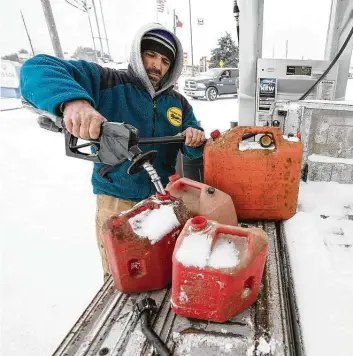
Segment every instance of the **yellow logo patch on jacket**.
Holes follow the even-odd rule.
[[[176,107],[172,107],[168,109],[167,114],[168,121],[174,126],[177,127],[181,126],[182,122],[182,111],[180,108]]]

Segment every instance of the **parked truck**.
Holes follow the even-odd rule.
[[[197,77],[191,78],[186,79],[184,88],[184,92],[186,95],[195,99],[206,97],[207,100],[212,101],[216,100],[218,96],[224,95],[237,94],[238,90],[239,70],[238,68],[213,68]]]

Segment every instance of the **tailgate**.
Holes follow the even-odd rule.
[[[68,334],[55,352],[53,356],[80,356],[87,355],[108,356],[119,355],[128,356],[153,355],[153,348],[143,334],[137,316],[134,312],[134,304],[147,296],[155,300],[158,307],[158,312],[152,321],[153,329],[167,345],[174,355],[190,355],[194,356],[219,355],[242,355],[246,356],[267,354],[278,355],[296,355],[289,304],[287,296],[287,288],[282,283],[283,265],[279,228],[273,223],[259,223],[255,226],[263,227],[269,236],[269,251],[258,301],[254,305],[224,324],[190,319],[175,315],[170,306],[171,290],[167,289],[147,293],[135,294],[124,294],[117,291],[114,286],[111,278],[104,284],[91,303]]]

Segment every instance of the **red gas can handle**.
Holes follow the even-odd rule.
[[[271,134],[273,138],[274,142],[276,148],[284,142],[284,140],[282,136],[282,129],[279,127],[273,127],[263,126],[259,127],[247,126],[239,126],[230,131],[230,135],[234,136],[234,141],[236,145],[236,149],[239,150],[239,145],[242,138],[245,134]]]
[[[238,226],[230,227],[224,226],[216,229],[216,233],[212,242],[212,249],[214,246],[216,241],[217,241],[219,234],[224,233],[222,234],[227,234],[230,238],[241,237],[247,238],[247,251],[248,255],[253,253],[254,235],[250,232],[246,232],[245,228],[237,227]]]
[[[235,237],[243,237],[247,238],[247,253],[249,258],[254,251],[253,247],[254,243],[254,238],[253,240],[254,235],[250,232],[248,232],[243,228],[235,226],[233,227],[222,226],[215,229],[215,234],[213,237],[211,245],[211,250],[213,249],[218,239],[219,234],[223,233],[229,235],[230,238]],[[191,219],[191,227],[195,230],[199,230],[197,231],[203,230],[207,227],[208,221],[206,217],[202,216],[197,216]]]
[[[172,184],[175,184],[175,188],[177,189],[181,189],[182,186],[185,185],[201,190],[203,186],[210,187],[202,183],[184,177],[177,179],[176,179],[175,175],[168,178]]]

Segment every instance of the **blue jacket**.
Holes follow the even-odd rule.
[[[21,71],[21,88],[23,97],[35,106],[46,111],[59,115],[58,109],[61,103],[72,100],[85,99],[109,121],[118,122],[124,122],[132,125],[138,129],[141,137],[174,136],[189,127],[201,129],[197,124],[192,108],[185,98],[169,86],[153,95],[131,67],[127,72],[102,67],[96,64],[83,61],[68,61],[45,55],[38,55],[25,62]],[[93,192],[97,194],[104,194],[132,201],[139,201],[156,192],[154,187],[145,171],[132,175],[128,175],[127,169],[131,163],[127,161],[115,168],[105,177],[99,176],[98,171],[103,165],[95,162],[92,176]],[[168,183],[168,176],[175,173],[176,159],[179,149],[190,159],[202,157],[202,148],[191,148],[184,145],[144,145],[140,147],[144,152],[153,149],[158,150],[158,155],[154,165],[164,185]]]

